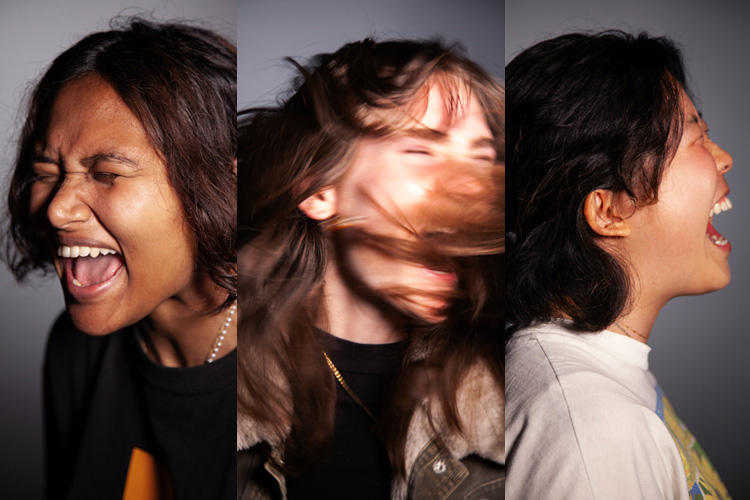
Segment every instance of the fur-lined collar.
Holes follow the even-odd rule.
[[[457,406],[463,430],[461,434],[450,431],[445,423],[445,419],[437,404],[431,405],[431,399],[426,399],[416,410],[410,423],[405,451],[406,472],[410,475],[418,456],[431,440],[438,437],[452,456],[459,460],[473,454],[500,464],[504,464],[504,398],[502,390],[485,365],[477,364],[470,369],[459,387],[457,397]],[[266,442],[279,451],[286,436],[274,436],[269,429],[237,413],[237,451],[248,449],[261,442]],[[392,499],[399,500],[406,498],[410,476],[395,480],[392,487]]]
[[[270,427],[260,423],[237,411],[237,451],[249,449],[262,442],[268,443],[273,449],[280,450],[283,443],[291,431],[291,423],[281,426],[284,430],[282,435],[278,435],[272,431]],[[276,384],[278,393],[287,395],[285,398],[288,404],[287,410],[291,410],[291,391],[285,378],[277,365],[270,363],[266,363],[266,372],[268,380]],[[247,400],[249,396],[245,387],[237,383],[238,400]]]
[[[395,479],[392,490],[392,499],[399,500],[406,498],[408,487],[416,460],[431,440],[438,436],[453,457],[459,460],[473,454],[500,464],[504,464],[504,395],[497,382],[485,365],[477,364],[470,369],[459,387],[457,395],[457,406],[463,430],[461,434],[450,431],[446,425],[444,416],[437,405],[431,405],[428,399],[414,413],[409,428],[405,452],[406,478]]]

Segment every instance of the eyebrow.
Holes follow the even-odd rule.
[[[410,137],[429,140],[434,142],[441,143],[446,142],[448,135],[444,132],[424,127],[426,128],[415,128],[406,130],[399,134],[405,137]],[[477,149],[486,147],[495,149],[495,141],[490,137],[480,137],[472,141],[470,145],[471,149]]]
[[[42,153],[34,153],[31,159],[33,163],[42,163],[59,165],[60,161],[59,159],[55,159],[48,156]]]
[[[691,114],[686,117],[686,128],[692,126],[697,125],[703,132],[702,119],[699,113],[697,114]]]
[[[445,142],[447,139],[447,134],[443,132],[438,130],[425,127],[415,128],[405,130],[397,134],[406,137],[424,139],[436,142]]]
[[[702,112],[698,111],[697,114],[691,114],[686,118],[687,125],[698,125],[703,133],[708,133],[709,129],[708,124],[704,121],[702,116]]]
[[[95,165],[96,163],[104,161],[120,163],[138,170],[140,166],[137,161],[117,151],[109,151],[107,152],[98,153],[83,159],[82,163],[89,167]]]

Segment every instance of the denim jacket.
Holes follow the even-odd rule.
[[[472,368],[459,388],[457,402],[464,432],[459,434],[449,431],[440,412],[433,409],[428,399],[415,412],[410,423],[405,453],[407,478],[394,478],[391,496],[393,500],[504,500],[504,397],[501,389],[483,366],[479,365]],[[286,500],[286,484],[284,476],[274,464],[283,463],[281,455],[282,443],[270,444],[275,439],[267,437],[254,423],[238,417],[238,500]]]

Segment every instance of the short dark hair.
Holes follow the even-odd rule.
[[[626,193],[638,207],[655,202],[663,173],[675,153],[682,133],[681,88],[686,90],[685,71],[679,49],[668,39],[642,33],[633,35],[616,30],[590,34],[570,34],[543,41],[521,52],[506,66],[507,96],[507,214],[508,230],[507,317],[509,332],[565,313],[581,331],[601,331],[628,308],[634,276],[627,272],[627,263],[602,249],[584,218],[583,207],[586,196],[599,188]]]
[[[90,34],[57,57],[36,85],[31,95],[25,122],[20,135],[18,151],[8,197],[10,218],[4,256],[17,279],[22,280],[34,269],[48,270],[51,263],[50,249],[41,242],[29,213],[33,155],[37,146],[44,141],[54,103],[61,90],[72,81],[93,74],[103,78],[117,93],[142,124],[152,146],[165,161],[171,186],[181,200],[186,222],[196,236],[197,266],[230,295],[224,306],[231,304],[236,297],[236,49],[233,44],[210,30],[182,23],[158,23],[140,18],[115,19],[111,23],[111,30]]]

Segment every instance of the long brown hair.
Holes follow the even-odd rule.
[[[321,353],[314,325],[326,321],[322,295],[324,271],[337,254],[337,248],[354,240],[395,257],[447,267],[461,275],[461,293],[455,294],[447,319],[434,326],[410,318],[407,361],[380,422],[396,470],[403,473],[403,454],[408,424],[418,402],[434,395],[452,429],[461,430],[456,407],[456,390],[463,376],[474,363],[483,361],[501,384],[502,266],[499,256],[504,250],[504,93],[500,85],[455,48],[436,41],[365,41],[348,44],[335,53],[318,55],[307,68],[293,61],[300,73],[290,96],[276,107],[249,110],[241,117],[238,140],[239,184],[239,256],[240,318],[238,338],[238,412],[256,422],[273,442],[285,442],[285,467],[288,473],[301,473],[329,443],[334,426],[335,382]],[[449,118],[459,114],[458,95],[463,89],[478,99],[494,138],[498,165],[488,172],[475,171],[469,163],[457,166],[475,175],[477,185],[485,186],[485,197],[439,189],[424,214],[436,230],[414,235],[409,241],[374,235],[359,226],[336,232],[326,231],[325,225],[305,217],[297,205],[324,188],[337,185],[346,173],[360,137],[384,137],[410,126],[424,114],[427,91],[437,85],[447,96],[445,107]],[[407,290],[392,289],[378,292],[389,297],[407,298]],[[389,213],[391,220],[408,229],[414,221]],[[391,314],[406,314],[395,307]]]

